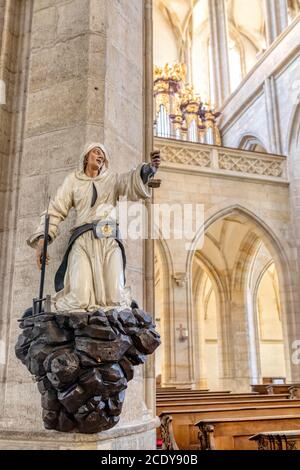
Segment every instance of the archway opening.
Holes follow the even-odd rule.
[[[244,150],[252,151],[257,152],[264,153],[268,153],[265,147],[256,136],[247,135],[242,138],[242,139],[238,147]]]
[[[193,296],[195,317],[198,340],[197,348],[199,351],[199,368],[197,384],[197,388],[204,389],[217,390],[219,387],[219,365],[220,361],[219,356],[219,332],[218,315],[217,317],[219,299],[218,298],[218,292],[214,282],[213,277],[207,266],[203,262],[199,256],[195,256],[193,267]]]
[[[274,244],[272,247],[272,236],[267,234],[248,214],[238,210],[234,210],[210,224],[205,232],[204,243],[201,249],[195,251],[192,264],[192,276],[194,307],[198,324],[196,330],[196,340],[199,344],[198,371],[199,382],[208,384],[210,388],[249,391],[251,384],[262,382],[266,378],[286,378],[285,337],[283,325],[283,305],[280,296],[280,283],[278,273],[281,268]]]
[[[165,297],[165,283],[163,267],[163,262],[158,247],[155,251],[154,264],[154,272],[155,294],[155,317],[156,329],[161,336],[164,345],[165,340],[164,327],[165,322],[165,318],[163,314],[164,309]],[[165,362],[164,356],[164,347],[159,347],[155,352],[155,368],[156,382],[157,386],[161,386],[165,376],[164,366]]]
[[[260,359],[260,363],[262,382],[269,383],[281,378],[286,378],[286,371],[284,359],[284,351],[281,307],[279,291],[279,285],[278,276],[275,263],[271,261],[269,265],[264,271],[260,279],[257,291],[256,306]]]

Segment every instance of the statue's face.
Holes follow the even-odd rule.
[[[93,170],[98,170],[99,173],[104,164],[105,160],[105,156],[103,152],[100,148],[96,147],[89,152],[87,159],[87,165]]]

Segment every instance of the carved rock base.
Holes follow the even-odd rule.
[[[150,315],[139,309],[126,309],[119,312],[117,310],[75,313],[45,313],[24,318],[20,322],[21,332],[15,348],[16,355],[34,376],[41,394],[42,416],[45,428],[65,432],[95,433],[112,428],[117,424],[121,413],[128,381],[133,378],[133,367],[145,362],[146,355],[153,353],[160,343],[160,336],[156,331]]]

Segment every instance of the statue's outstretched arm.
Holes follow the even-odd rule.
[[[150,190],[148,186],[149,180],[154,176],[158,169],[160,165],[160,151],[152,151],[150,157],[151,155],[151,163],[144,163],[140,164],[137,168],[132,170],[127,173],[122,174],[118,175],[118,184],[117,192],[119,196],[127,196],[128,199],[134,201],[141,199],[146,199],[151,197]]]
[[[117,177],[117,188],[116,188],[118,196],[126,196],[128,200],[135,201],[142,199],[146,199],[151,197],[150,189],[148,187],[144,182],[142,178],[142,170],[145,165],[147,166],[144,162],[136,167],[138,168],[133,169],[126,173],[120,174]]]

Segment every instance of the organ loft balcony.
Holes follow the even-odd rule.
[[[161,167],[162,171],[168,171],[186,174],[197,174],[216,176],[227,178],[254,180],[258,182],[268,182],[282,184],[288,184],[287,173],[287,160],[285,156],[243,150],[214,145],[197,143],[170,138],[154,137],[154,148],[161,151],[162,164]]]

